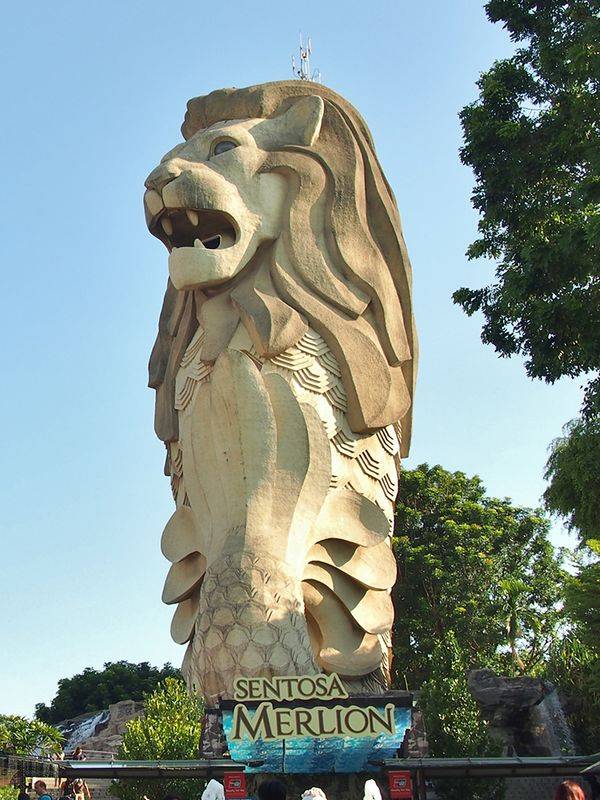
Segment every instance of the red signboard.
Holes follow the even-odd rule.
[[[406,799],[411,800],[413,796],[411,776],[409,771],[391,771],[388,773],[390,797],[394,800],[399,800]]]
[[[228,772],[223,775],[223,781],[225,796],[226,800],[244,800],[248,797],[246,787],[246,775],[242,772]]]

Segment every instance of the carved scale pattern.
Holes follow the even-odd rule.
[[[399,450],[398,438],[393,426],[388,426],[379,430],[374,434],[359,434],[352,432],[346,420],[347,400],[337,363],[325,342],[315,331],[309,329],[296,346],[273,358],[270,363],[287,379],[300,401],[309,403],[315,408],[324,426],[332,448],[333,473],[331,487],[336,488],[348,486],[378,505],[387,516],[391,527],[393,522],[393,505],[398,489],[397,457]]]
[[[220,560],[217,569],[207,573],[199,599],[197,614],[197,635],[202,637],[202,646],[196,649],[194,655],[196,671],[203,676],[204,686],[217,686],[222,682],[231,683],[237,675],[251,676],[263,674],[264,664],[270,664],[279,675],[313,674],[317,669],[313,659],[306,656],[311,650],[304,618],[301,586],[299,582],[281,571],[280,565],[263,558],[259,560],[250,553],[242,553]],[[264,619],[264,610],[276,602],[279,614],[268,611]],[[219,696],[210,696],[211,701],[216,702]],[[284,615],[285,626],[280,625]]]

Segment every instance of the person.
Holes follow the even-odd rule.
[[[89,790],[85,781],[81,779],[75,779],[72,784],[72,790],[71,795],[77,800],[85,800],[86,796],[89,800],[90,796]]]
[[[364,789],[364,800],[382,800],[381,793],[377,784],[373,779],[370,779],[365,782]]]
[[[203,791],[201,796],[201,800],[225,800],[224,788],[222,784],[214,779],[211,779]]]
[[[35,792],[41,800],[52,800],[51,796],[48,792],[46,783],[42,780],[37,780],[33,786]]]
[[[65,756],[64,752],[62,748],[55,752],[52,756],[54,760],[59,761],[63,761]],[[59,776],[57,772],[54,782],[54,787],[59,788],[61,784]]]
[[[287,794],[287,790],[285,784],[278,780],[271,780],[267,781],[263,781],[258,787],[258,796],[259,800],[286,800]]]
[[[78,783],[77,790],[75,793],[77,800],[81,800],[78,795],[85,796],[89,800],[92,796],[85,780],[81,779]],[[77,746],[70,757],[70,760],[85,761],[86,757],[81,747]],[[75,782],[73,782],[73,789],[75,785]]]
[[[301,800],[327,800],[326,796],[322,789],[318,787],[313,787],[304,791],[301,796]]]
[[[70,796],[76,800],[83,800],[84,795],[83,794],[82,782],[81,779],[76,779],[72,781],[70,791]]]
[[[557,787],[554,800],[585,800],[585,794],[579,784],[571,780],[565,780]]]

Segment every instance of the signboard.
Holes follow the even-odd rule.
[[[407,692],[349,697],[337,674],[321,675],[307,676],[281,676],[270,678],[238,678],[234,684],[234,701],[221,701],[223,727],[232,758],[245,761],[260,760],[264,762],[261,766],[247,771],[301,773],[322,772],[356,772],[377,770],[371,761],[393,757],[401,745],[411,721],[412,696]]]
[[[316,705],[307,707],[292,705],[275,707],[272,701],[337,700],[347,700],[348,696],[338,675],[328,675],[263,678],[238,678],[234,684],[234,698],[240,702],[234,707],[231,740],[241,741],[242,739],[272,741],[280,739],[302,738],[308,736],[324,738],[346,736],[374,738],[380,734],[395,735],[394,703],[387,703],[382,711],[374,706],[361,707],[353,705]],[[250,709],[242,703],[246,700],[261,701],[255,709]]]
[[[247,797],[246,780],[245,776],[243,772],[230,772],[223,775],[223,783],[225,796],[226,800],[246,800]]]
[[[388,773],[389,786],[390,796],[391,800],[402,800],[406,798],[410,800],[413,797],[411,776],[409,771],[403,771],[395,770]]]

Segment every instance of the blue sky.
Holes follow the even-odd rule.
[[[468,319],[450,300],[454,288],[486,284],[494,265],[468,262],[463,254],[475,235],[477,218],[469,203],[473,175],[459,163],[460,130],[457,111],[476,96],[475,80],[494,60],[511,52],[505,31],[489,23],[478,0],[420,3],[348,0],[285,2],[165,2],[33,0],[4,6],[0,68],[3,102],[0,259],[2,263],[4,388],[0,396],[4,457],[0,462],[4,657],[0,659],[0,713],[32,713],[35,702],[52,700],[58,679],[113,659],[179,663],[184,651],[169,639],[170,611],[159,602],[166,565],[158,547],[161,529],[173,510],[168,483],[162,474],[163,448],[153,435],[153,393],[147,387],[147,364],[167,274],[166,250],[146,232],[141,202],[144,178],[162,154],[177,143],[186,100],[210,90],[290,77],[290,59],[301,29],[313,34],[313,64],[321,69],[323,81],[353,102],[369,122],[385,172],[397,196],[415,276],[415,305],[421,345],[421,363],[410,466],[427,461],[481,476],[490,493],[530,506],[539,504],[548,444],[579,409],[579,384],[565,381],[552,387],[527,379],[520,360],[502,360],[479,340],[480,318]],[[554,540],[563,544],[567,538],[555,527]]]

